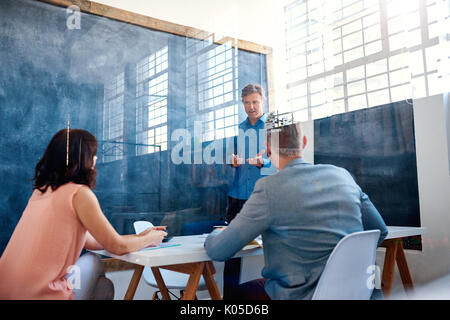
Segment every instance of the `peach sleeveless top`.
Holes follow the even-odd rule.
[[[68,273],[75,274],[70,268],[77,260],[85,244],[87,231],[79,219],[74,209],[72,202],[73,197],[82,185],[72,183],[68,183],[53,191],[49,187],[44,195],[39,190],[34,191],[13,233],[7,246],[0,259],[0,299],[73,299],[73,293],[70,282],[66,277]]]

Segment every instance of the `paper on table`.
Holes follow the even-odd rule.
[[[154,250],[157,249],[172,247],[179,246],[182,244],[176,243],[161,243],[159,246],[151,247],[144,248],[138,251]]]
[[[261,236],[259,236],[253,240],[243,248],[243,250],[247,250],[257,248],[263,248],[262,240]]]

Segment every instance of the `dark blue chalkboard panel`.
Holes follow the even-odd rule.
[[[25,0],[0,0],[0,174],[2,181],[0,192],[0,253],[3,251],[31,195],[34,168],[54,133],[66,126],[69,115],[71,127],[89,130],[101,141],[107,140],[103,132],[105,120],[103,112],[105,85],[120,73],[124,74],[122,156],[118,160],[97,163],[98,177],[95,192],[106,215],[120,233],[132,233],[131,222],[138,219],[148,219],[157,224],[168,224],[170,232],[179,233],[183,223],[218,219],[225,214],[226,196],[228,189],[227,170],[226,165],[186,164],[176,165],[171,161],[170,152],[176,142],[170,142],[170,135],[173,130],[186,127],[187,65],[187,38],[150,29],[94,15],[81,13],[81,29],[71,29],[67,27],[68,12],[64,8],[37,1]],[[137,154],[136,135],[136,66],[139,61],[165,47],[168,51],[168,80],[167,107],[168,145],[167,150],[148,154]],[[260,83],[267,89],[265,58],[263,54],[237,50],[237,92],[249,83]]]
[[[418,188],[413,112],[413,107],[405,101],[401,101],[368,109],[364,109],[317,120],[314,123],[314,163],[322,163],[331,164],[345,168],[350,172],[363,191],[368,195],[383,217],[387,225],[396,226],[420,226],[420,218]]]

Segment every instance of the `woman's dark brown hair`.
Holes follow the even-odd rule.
[[[85,130],[77,129],[69,129],[69,138],[67,134],[68,129],[62,129],[56,133],[49,143],[43,156],[36,165],[35,171],[33,189],[37,189],[43,193],[50,187],[54,191],[59,187],[69,182],[73,182],[79,184],[83,184],[93,189],[95,185],[97,173],[95,168],[93,168],[93,158],[96,154],[98,144],[96,139],[92,134]],[[68,164],[67,161],[67,144],[68,146]]]

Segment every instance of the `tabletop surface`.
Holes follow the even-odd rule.
[[[426,233],[426,228],[422,227],[414,227],[394,226],[387,226],[388,231],[388,235],[386,236],[385,240],[396,238],[400,238],[404,237],[422,235]]]
[[[112,254],[104,250],[91,251],[91,252],[115,258],[132,263],[152,267],[157,266],[206,261],[210,261],[211,259],[207,254],[204,248],[204,242],[208,234],[202,234],[204,235],[183,236],[173,237],[169,242],[162,244],[168,246],[161,248],[145,248],[138,251],[120,256]],[[264,250],[255,246],[247,246],[236,254],[235,257],[240,257],[262,255]]]
[[[169,242],[165,243],[167,247],[161,248],[147,248],[134,252],[120,256],[112,254],[104,250],[91,251],[95,253],[115,258],[135,264],[144,265],[150,267],[186,263],[206,261],[211,260],[207,254],[203,245],[206,238],[207,234],[201,235],[173,237]],[[426,228],[420,227],[410,227],[388,226],[388,234],[385,240],[405,237],[426,234]],[[234,256],[239,257],[263,255],[263,249],[255,246],[246,246]]]

